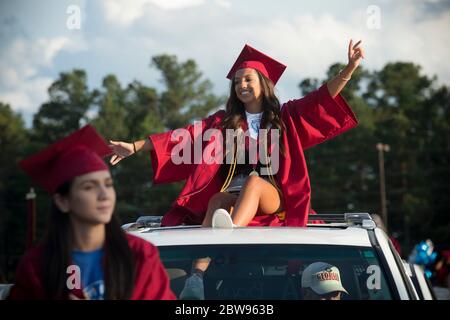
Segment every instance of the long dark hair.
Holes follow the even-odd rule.
[[[67,299],[68,295],[68,289],[66,284],[68,275],[66,272],[67,268],[71,262],[71,253],[73,249],[72,236],[69,214],[61,212],[52,199],[52,206],[49,226],[46,237],[43,244],[44,248],[43,271],[43,283],[48,299]],[[132,253],[130,249],[124,231],[121,229],[119,219],[113,214],[110,222],[105,225],[105,240],[104,251],[106,264],[104,265],[105,299],[127,299],[131,297],[134,286],[134,266]],[[56,192],[64,197],[68,197],[72,186],[72,181],[63,184]]]
[[[280,152],[284,155],[284,147],[282,141],[282,137],[285,127],[281,117],[281,106],[279,101],[275,94],[274,86],[273,82],[256,69],[255,70],[259,78],[262,89],[262,101],[263,115],[262,115],[260,128],[265,129],[270,123],[272,129],[278,129],[280,133]],[[228,100],[226,104],[226,113],[220,125],[222,129],[232,129],[236,130],[241,127],[242,122],[246,119],[244,102],[240,101],[236,93],[234,76],[231,81],[230,92]]]

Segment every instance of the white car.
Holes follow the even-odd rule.
[[[203,277],[204,287],[204,296],[205,300],[224,299],[290,299],[302,299],[301,280],[303,270],[313,262],[324,262],[339,268],[342,284],[348,293],[343,295],[341,299],[356,300],[418,300],[419,296],[402,261],[385,233],[379,229],[368,213],[347,213],[343,214],[311,215],[307,228],[285,227],[242,227],[231,229],[206,228],[199,226],[159,227],[160,217],[151,216],[139,218],[137,222],[122,226],[125,230],[154,244],[159,248],[161,258],[170,276],[172,289],[178,296],[183,288],[192,268],[192,263],[195,259],[209,257],[211,262]],[[323,223],[313,224],[313,220],[319,220]]]
[[[436,300],[436,296],[433,288],[429,280],[425,275],[423,266],[418,265],[409,263],[403,260],[403,262],[405,269],[413,284],[416,292],[420,300]]]

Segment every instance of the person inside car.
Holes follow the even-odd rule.
[[[315,262],[306,267],[302,274],[301,283],[303,300],[341,300],[342,296],[342,293],[349,294],[342,284],[339,269],[333,265],[323,262]]]

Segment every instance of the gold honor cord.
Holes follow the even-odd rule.
[[[233,143],[233,159],[232,163],[229,168],[227,177],[220,191],[221,192],[225,192],[225,191],[229,186],[232,180],[236,167],[237,159],[237,140],[235,145],[235,143]],[[277,190],[281,196],[282,193],[280,189],[277,184],[272,171],[271,164],[268,163],[268,154],[267,150],[265,150],[266,164],[270,164],[268,166],[269,179],[272,184]],[[286,211],[283,211],[275,213],[281,221],[285,220],[286,216]]]
[[[231,165],[230,165],[227,177],[220,191],[220,192],[224,192],[227,189],[231,182],[236,168],[236,156],[235,152],[236,150],[234,142],[233,145],[233,160]]]
[[[236,147],[237,142],[236,140],[236,145],[234,142],[233,145],[233,159],[232,163],[229,168],[227,177],[220,191],[220,192],[224,192],[229,186],[234,176],[235,168],[236,170],[237,156],[237,145]],[[266,163],[268,166],[268,173],[269,179],[270,181],[277,190],[277,191],[281,193],[281,191],[278,186],[274,177],[271,166],[271,162],[269,165],[268,156],[267,143],[266,138],[263,142],[264,153],[266,161]]]

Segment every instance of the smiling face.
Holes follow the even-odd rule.
[[[64,197],[59,195],[55,198],[57,204],[61,211],[70,213],[71,218],[83,224],[95,225],[106,224],[110,221],[115,207],[116,195],[111,176],[109,170],[103,170],[81,175],[74,179],[68,196]]]
[[[257,73],[254,69],[250,68],[245,68],[237,71],[234,78],[234,86],[236,94],[239,100],[247,106],[247,105],[258,102],[262,99],[262,89],[259,77]]]

